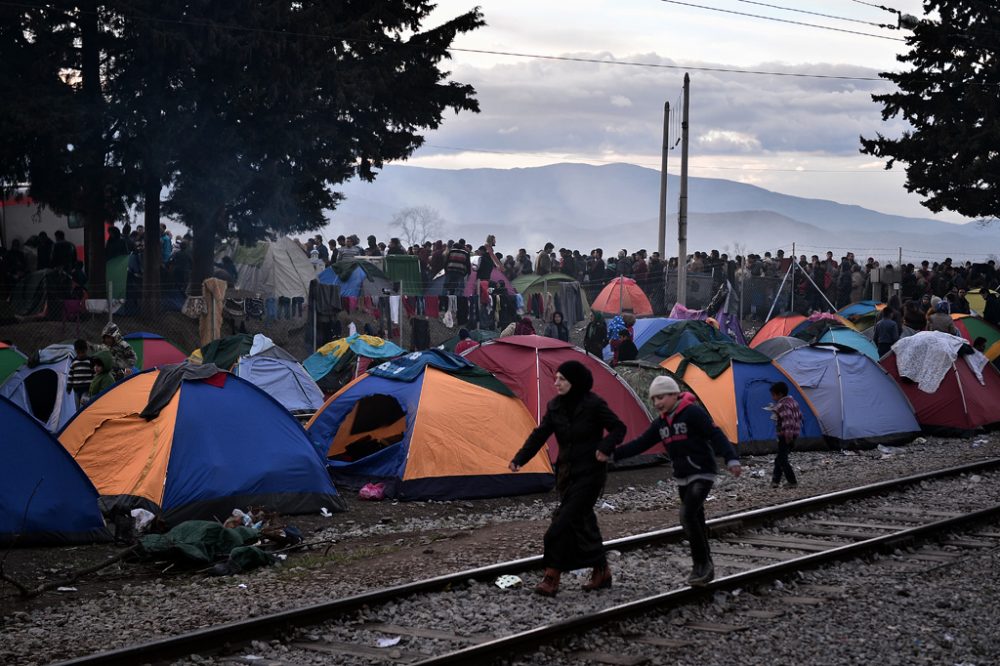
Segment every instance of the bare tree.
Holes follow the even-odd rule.
[[[422,243],[433,238],[439,238],[443,232],[445,223],[436,209],[425,206],[404,208],[393,216],[390,226],[399,229],[400,238],[408,246]]]

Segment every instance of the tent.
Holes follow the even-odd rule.
[[[806,317],[799,314],[791,313],[776,316],[769,320],[759,329],[750,342],[749,347],[754,348],[764,341],[773,337],[784,336],[790,336],[795,327],[806,320]]]
[[[236,266],[238,273],[235,282],[236,289],[257,293],[264,299],[279,298],[300,298],[304,300],[308,297],[309,283],[316,275],[316,271],[303,249],[296,241],[286,236],[270,242],[260,241],[253,245],[236,244],[227,248],[222,254],[230,256]]]
[[[554,381],[558,366],[569,360],[577,360],[590,370],[594,379],[593,391],[604,399],[610,407],[627,426],[626,440],[639,436],[650,424],[651,418],[642,401],[628,384],[609,366],[580,348],[559,340],[535,335],[498,338],[466,351],[463,356],[477,365],[491,372],[522,400],[537,423],[544,414],[548,402],[556,396]],[[558,447],[553,436],[548,442],[550,459],[555,463],[558,453]],[[663,453],[662,447],[658,445],[650,453]]]
[[[392,283],[382,271],[372,263],[361,260],[353,259],[348,261],[337,262],[319,273],[316,277],[320,284],[339,285],[341,298],[359,299],[366,296],[376,298],[392,290]]]
[[[108,541],[110,537],[98,506],[98,494],[90,480],[56,439],[27,414],[8,400],[0,398],[0,421],[3,425],[4,435],[0,440],[0,507],[0,545],[62,545]]]
[[[877,320],[878,313],[882,311],[886,306],[886,304],[872,300],[863,300],[848,305],[840,309],[837,314],[851,322],[860,330],[865,330],[874,326]]]
[[[822,431],[815,409],[792,378],[776,363],[761,353],[734,344],[713,342],[690,348],[663,361],[660,365],[686,384],[699,399],[716,423],[741,452],[752,454],[776,451],[776,437],[774,424],[766,407],[771,404],[770,387],[774,382],[783,381],[789,386],[789,394],[797,400],[803,415],[802,433],[796,445],[801,448],[815,448],[823,442]]]
[[[386,255],[383,262],[385,275],[389,281],[400,284],[401,294],[411,296],[423,296],[425,292],[424,287],[424,281],[418,256],[413,255]]]
[[[5,397],[29,414],[51,432],[57,432],[76,412],[75,397],[66,389],[70,365],[76,356],[72,345],[56,344],[40,350],[35,357],[12,374],[0,387],[0,396]]]
[[[123,336],[136,354],[139,369],[143,370],[165,365],[183,362],[187,356],[179,347],[157,334],[144,332],[136,332]]]
[[[199,366],[184,364],[138,373],[118,383],[81,411],[59,434],[59,440],[93,481],[105,507],[145,508],[159,514],[169,525],[191,519],[210,519],[228,516],[233,509],[259,505],[284,514],[316,514],[322,509],[343,510],[345,506],[301,424],[277,402],[250,382],[220,371],[201,379],[183,378],[162,409],[148,420],[139,415],[147,406],[155,383],[160,374],[198,370]]]
[[[808,345],[806,341],[799,338],[788,336],[778,336],[764,340],[753,349],[775,360],[780,355],[797,348]]]
[[[607,314],[618,314],[624,312],[630,312],[638,316],[650,316],[654,313],[652,307],[647,297],[635,280],[625,277],[618,277],[607,284],[596,297],[591,305],[591,309]]]
[[[261,354],[241,357],[234,368],[234,374],[248,381],[263,390],[290,412],[295,413],[317,411],[324,402],[323,392],[298,361]]]
[[[972,344],[979,337],[986,338],[986,348],[984,354],[991,362],[1000,357],[1000,328],[985,320],[963,314],[952,314],[955,325],[965,340]]]
[[[848,320],[840,315],[823,312],[815,312],[795,326],[789,335],[800,337],[809,340],[813,335],[813,331],[825,331],[828,327],[840,326],[854,330],[858,330],[856,326]]]
[[[394,343],[376,336],[371,336],[357,334],[335,340],[321,347],[304,361],[303,365],[308,374],[325,393],[334,393],[351,380],[361,375],[373,360],[380,362],[405,354],[405,350]]]
[[[871,444],[910,440],[920,429],[908,400],[895,382],[878,363],[864,354],[841,349],[834,346],[803,346],[780,355],[775,360],[796,382],[816,409],[825,436],[844,442],[867,443]]]
[[[548,291],[554,293],[558,292],[558,284],[576,282],[576,278],[557,272],[540,275],[532,273],[520,275],[514,279],[512,284],[516,291],[522,295],[526,301],[533,295],[543,293],[548,289]]]
[[[643,356],[642,348],[650,339],[665,328],[681,320],[662,317],[651,317],[636,320],[632,327],[633,342],[639,351],[639,357]],[[602,353],[603,357],[606,362],[610,361],[613,357],[613,351],[610,344],[605,346]]]
[[[17,348],[6,343],[0,342],[0,385],[27,361],[27,357],[18,350]]]
[[[734,342],[731,338],[716,327],[705,321],[692,319],[680,321],[663,328],[659,331],[639,348],[639,357],[651,359],[658,362],[685,349],[707,342]]]
[[[332,397],[307,425],[311,438],[327,456],[336,482],[352,488],[373,481],[384,482],[387,496],[408,500],[439,500],[505,496],[546,491],[554,486],[554,476],[546,456],[537,456],[515,475],[507,466],[536,424],[522,403],[493,376],[456,355],[438,349],[409,354],[371,369]]]
[[[898,341],[880,363],[897,382],[914,408],[917,420],[923,429],[944,434],[966,434],[988,425],[1000,423],[1000,373],[982,354],[974,353],[963,340],[945,333],[924,331]]]
[[[874,343],[862,334],[855,330],[838,326],[834,326],[827,329],[815,342],[819,344],[835,345],[852,349],[864,354],[876,362],[880,359],[877,348]]]
[[[974,289],[971,289],[966,292],[966,297],[971,309],[975,310],[977,313],[982,314],[985,308],[985,296],[988,291],[996,295],[1000,296],[1000,292],[989,290],[982,288],[978,288]]]

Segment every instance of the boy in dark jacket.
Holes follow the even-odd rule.
[[[722,431],[714,424],[711,418],[696,402],[695,396],[690,393],[681,393],[675,380],[666,376],[658,376],[650,385],[649,394],[659,415],[642,435],[614,450],[614,459],[623,459],[639,454],[662,441],[671,461],[681,500],[680,521],[690,544],[693,567],[688,583],[693,586],[703,586],[714,578],[714,567],[711,557],[704,511],[704,503],[714,483],[717,472],[716,454],[724,457],[731,474],[737,478],[742,471],[737,453]],[[599,449],[596,454],[599,461],[608,459]]]

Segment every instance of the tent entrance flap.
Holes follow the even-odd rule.
[[[395,398],[382,394],[376,394],[363,397],[357,401],[337,430],[327,454],[329,458],[349,462],[357,461],[401,441],[404,437],[406,428],[406,417],[403,408]]]
[[[27,376],[24,381],[24,387],[26,391],[32,414],[40,421],[44,423],[48,422],[56,406],[56,400],[59,393],[59,377],[56,371],[49,369],[42,369]]]

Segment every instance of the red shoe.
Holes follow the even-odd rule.
[[[594,568],[589,581],[583,585],[583,590],[588,592],[596,590],[610,588],[612,585],[612,574],[609,566],[606,563],[605,565]]]

